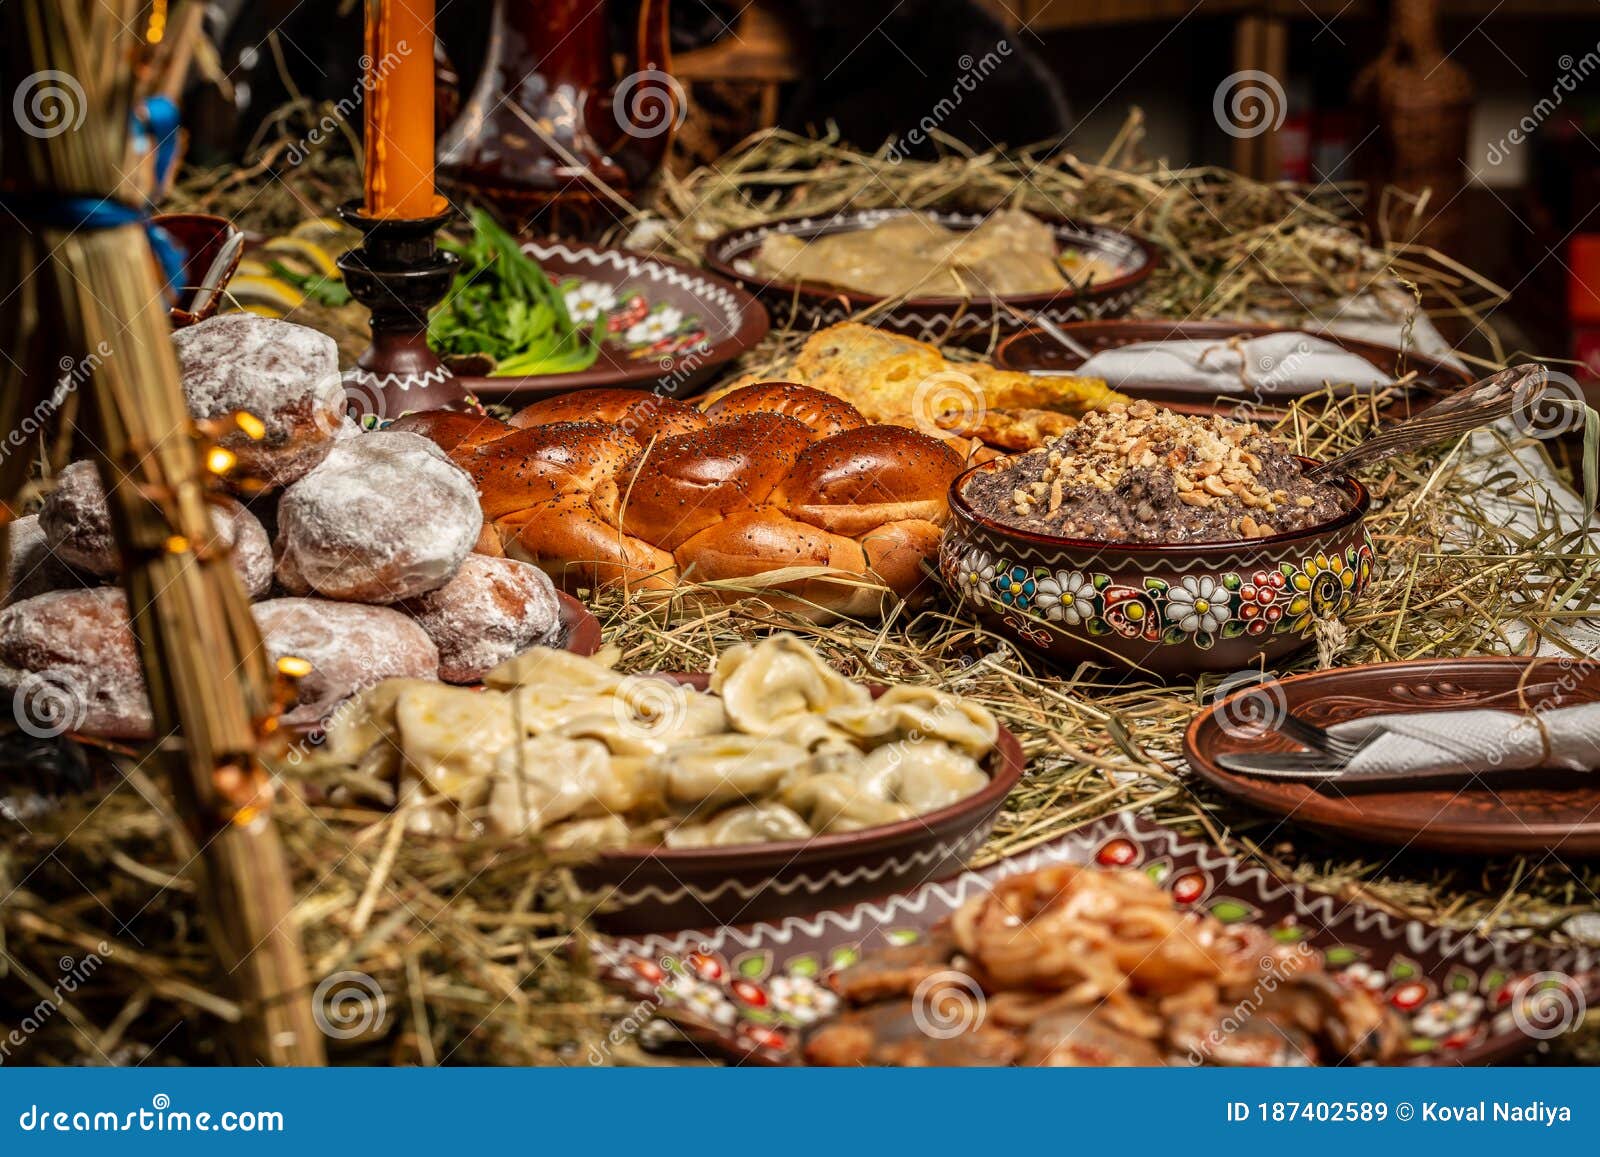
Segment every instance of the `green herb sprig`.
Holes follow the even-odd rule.
[[[428,332],[430,345],[442,356],[486,355],[495,361],[491,376],[527,376],[579,372],[595,363],[606,327],[604,314],[584,328],[573,321],[561,293],[534,259],[483,209],[472,211],[473,236],[464,244],[446,240],[441,245],[462,262],[444,303],[431,315]]]

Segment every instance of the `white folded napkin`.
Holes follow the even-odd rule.
[[[1381,388],[1391,384],[1391,378],[1365,359],[1328,340],[1305,332],[1291,331],[1231,342],[1214,339],[1191,339],[1137,343],[1097,353],[1075,371],[1082,376],[1103,378],[1113,389],[1128,385],[1181,385],[1207,389],[1220,394],[1242,394],[1255,390],[1315,390],[1326,384],[1349,384],[1361,388]]]
[[[1534,715],[1494,710],[1434,711],[1377,715],[1334,725],[1327,730],[1337,738],[1361,741],[1376,735],[1347,766],[1344,773],[1353,776],[1414,772],[1472,772],[1542,768],[1600,771],[1600,703],[1548,710]]]

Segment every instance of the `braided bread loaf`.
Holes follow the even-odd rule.
[[[961,456],[937,439],[904,427],[869,424],[853,406],[825,393],[789,383],[764,383],[726,394],[704,412],[684,402],[628,390],[588,390],[534,403],[504,423],[457,413],[433,412],[409,415],[394,424],[432,439],[474,478],[484,513],[506,555],[535,563],[568,587],[618,584],[638,589],[672,589],[683,583],[748,580],[790,567],[827,568],[837,575],[757,583],[763,592],[784,593],[778,603],[846,614],[873,614],[885,588],[906,597],[923,581],[922,562],[934,557],[947,511],[947,487],[964,466]]]

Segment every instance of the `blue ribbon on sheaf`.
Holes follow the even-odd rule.
[[[102,196],[21,194],[0,192],[0,205],[27,223],[72,231],[95,231],[142,224],[162,271],[166,288],[182,285],[186,255],[171,234],[151,220],[151,207],[137,208]],[[158,185],[165,185],[177,160],[179,113],[173,101],[157,95],[142,102],[133,119],[133,132],[141,147],[154,150]]]
[[[135,112],[133,127],[136,139],[143,147],[154,150],[156,159],[157,185],[164,187],[170,178],[176,161],[179,138],[180,114],[176,104],[168,98],[159,95],[146,98]]]

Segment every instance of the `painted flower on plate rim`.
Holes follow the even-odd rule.
[[[662,306],[639,321],[628,329],[624,335],[624,340],[631,344],[647,344],[656,342],[677,332],[684,323],[684,316],[681,310],[671,306]]]
[[[780,975],[772,979],[768,987],[773,1006],[804,1025],[831,1014],[838,1005],[838,997],[834,992],[810,977],[789,975]]]
[[[1481,996],[1470,992],[1456,992],[1426,1004],[1415,1012],[1412,1018],[1412,1029],[1420,1035],[1436,1038],[1450,1037],[1473,1027],[1483,1012],[1485,1001]]]
[[[572,320],[579,323],[593,322],[600,314],[611,311],[616,305],[618,297],[615,287],[599,281],[586,281],[564,292],[564,300]]]

